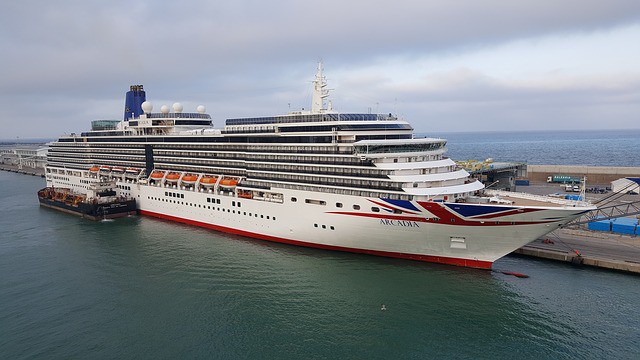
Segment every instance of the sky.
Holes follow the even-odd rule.
[[[334,109],[343,112],[369,112],[392,113],[411,122],[417,132],[565,130],[586,129],[640,129],[640,0],[522,0],[518,1],[500,0],[396,0],[389,2],[329,0],[319,1],[274,0],[128,1],[69,0],[53,1],[4,1],[0,21],[0,139],[54,138],[63,134],[88,130],[93,119],[122,119],[125,93],[131,84],[142,84],[156,112],[161,106],[181,102],[186,112],[194,112],[197,105],[204,105],[219,128],[227,118],[276,115],[311,107],[311,85],[319,59],[323,62]]]

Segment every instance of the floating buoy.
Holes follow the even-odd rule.
[[[381,306],[381,311],[383,311],[387,310],[386,306],[387,305],[383,304]]]

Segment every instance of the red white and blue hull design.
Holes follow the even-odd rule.
[[[513,206],[377,199],[323,194],[324,205],[305,202],[304,198],[317,198],[319,194],[287,190],[283,204],[186,191],[168,191],[185,197],[177,199],[167,195],[164,187],[138,186],[140,214],[151,216],[259,239],[302,246],[432,262],[477,268],[490,268],[494,261],[591,210],[577,207],[527,208]]]

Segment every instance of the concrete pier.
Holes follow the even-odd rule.
[[[567,229],[560,229],[517,250],[513,253],[522,255],[572,263],[576,265],[595,267],[640,274],[640,237],[590,231]]]

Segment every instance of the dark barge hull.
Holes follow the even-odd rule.
[[[86,203],[82,202],[74,205],[57,200],[47,198],[39,197],[40,206],[47,207],[93,220],[111,219],[113,218],[124,217],[137,214],[136,199],[126,200],[121,200],[105,203]]]

